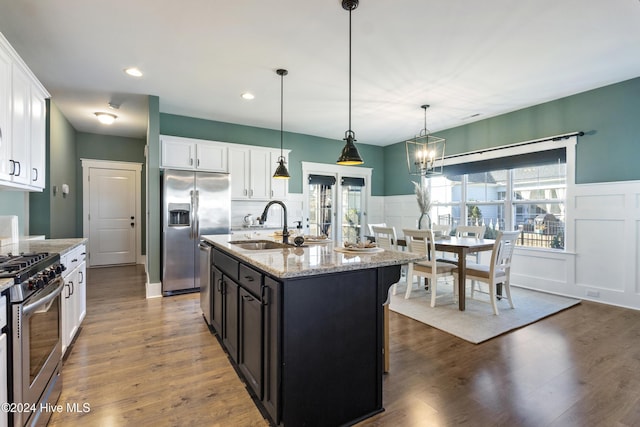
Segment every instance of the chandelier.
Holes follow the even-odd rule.
[[[431,135],[427,128],[426,111],[429,105],[422,105],[421,108],[424,109],[424,127],[416,137],[406,141],[406,151],[408,170],[411,175],[429,176],[442,174],[445,152],[445,145],[446,139]]]

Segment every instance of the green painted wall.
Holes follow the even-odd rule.
[[[144,254],[146,247],[146,217],[143,212],[146,212],[146,185],[145,181],[146,173],[146,162],[144,151],[146,140],[142,139],[131,138],[78,132],[76,140],[77,153],[76,164],[76,175],[77,189],[76,193],[77,205],[76,228],[81,236],[83,231],[83,208],[82,204],[83,182],[83,173],[81,163],[81,159],[92,159],[112,161],[121,161],[137,163],[141,163],[143,167],[141,174],[141,213],[143,217],[140,223],[141,228],[142,244],[141,253]]]
[[[242,144],[280,148],[280,131],[256,127],[252,127],[161,113],[160,118],[160,134]],[[344,145],[344,141],[330,139],[290,132],[285,132],[283,138],[283,144],[285,148],[290,150],[288,169],[290,173],[289,192],[294,193],[302,193],[302,161],[335,164]],[[385,165],[382,147],[364,144],[356,142],[359,151],[366,163],[362,167],[373,168],[371,185],[372,195],[379,196],[384,195],[384,177]]]
[[[148,208],[147,227],[148,231],[147,240],[147,271],[150,284],[160,283],[161,278],[160,265],[161,254],[160,249],[161,223],[160,194],[160,178],[159,169],[160,149],[159,145],[160,125],[159,98],[156,96],[149,96],[148,101],[148,110],[147,145],[148,149],[146,169],[148,174],[147,187],[147,204]]]
[[[446,154],[455,154],[577,131],[585,131],[585,136],[579,138],[576,154],[576,183],[614,182],[640,179],[640,168],[637,163],[640,158],[640,78],[630,80],[600,88],[462,126],[433,133],[447,139]],[[413,194],[411,180],[416,178],[409,175],[406,167],[405,144],[402,142],[383,148],[388,171],[400,164],[399,173],[385,175],[385,195]]]
[[[20,191],[9,190],[0,187],[0,216],[9,215],[17,215],[19,224],[19,234],[24,236],[27,232],[28,204],[28,193]],[[8,237],[6,236],[0,236],[1,237]]]

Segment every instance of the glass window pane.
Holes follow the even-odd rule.
[[[437,176],[429,179],[429,183],[430,187],[432,204],[443,204],[455,202],[459,202],[461,199],[461,176]]]
[[[541,166],[514,169],[514,200],[545,200],[564,199],[566,192],[566,163],[559,163]]]
[[[505,200],[507,185],[508,170],[498,170],[496,171],[485,172],[468,175],[467,193],[466,202],[485,202]]]

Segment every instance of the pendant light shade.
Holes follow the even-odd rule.
[[[359,0],[342,0],[342,7],[349,12],[349,130],[346,131],[344,140],[346,141],[345,145],[339,158],[336,164],[345,165],[356,165],[363,164],[364,162],[359,153],[354,143],[356,141],[355,136],[355,132],[351,130],[351,12],[357,8],[359,4]]]
[[[281,77],[281,119],[280,142],[281,154],[278,159],[277,163],[278,165],[274,174],[272,178],[283,179],[289,179],[290,177],[289,173],[285,165],[286,162],[283,153],[283,77],[289,73],[286,69],[279,69],[275,72]]]

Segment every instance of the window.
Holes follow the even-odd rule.
[[[459,224],[476,225],[483,225],[487,227],[485,237],[494,238],[499,230],[521,230],[519,244],[523,246],[564,249],[566,180],[567,171],[565,159],[559,159],[555,162],[508,169],[500,169],[466,174],[434,177],[429,180],[432,198],[432,222],[451,225],[453,231]]]

